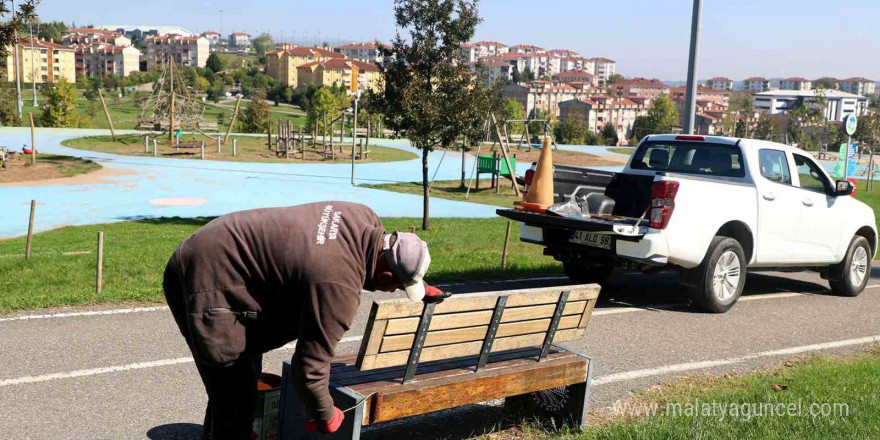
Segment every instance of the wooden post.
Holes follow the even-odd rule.
[[[98,92],[99,98],[106,118],[108,122],[109,128],[111,132],[111,136],[113,141],[117,141],[116,140],[113,123],[104,99],[101,89],[99,87]]]
[[[175,102],[174,85],[175,81],[174,74],[174,66],[173,57],[169,57],[170,73],[170,110],[169,114],[170,118],[169,125],[169,141],[173,141],[174,130],[174,126],[175,120],[174,121]]]
[[[411,233],[415,234],[416,232],[416,228],[415,226],[411,226],[410,229],[410,233]]]
[[[344,130],[346,115],[344,111],[343,112],[340,119],[340,135],[339,142],[341,145],[344,141]]]
[[[272,125],[271,118],[268,123],[268,130],[267,134],[268,138],[268,142],[267,146],[269,150],[273,149],[272,138],[272,133],[271,135],[272,129]]]
[[[36,165],[36,160],[35,153],[36,155],[35,134],[35,127],[33,115],[32,113],[29,113],[30,124],[31,130],[31,139],[32,143],[31,148],[31,165]]]
[[[230,124],[227,128],[224,139],[224,142],[227,142],[232,128],[235,124],[241,101],[242,97],[240,95],[237,100],[232,118]]]
[[[490,115],[495,126],[496,133],[501,143],[501,151],[508,168],[515,193],[516,196],[521,196],[520,191],[516,181],[516,173],[511,164],[508,158],[508,148],[506,147],[501,139],[501,134],[498,125],[497,121],[494,114]]]
[[[157,145],[157,139],[153,139],[153,156],[156,157],[157,155],[158,150]]]
[[[506,231],[501,263],[501,268],[506,270],[507,262],[507,257],[509,245],[509,241],[511,230],[511,221],[508,221]]]
[[[232,156],[236,156],[237,154],[237,138],[235,138],[233,139],[232,148]]]
[[[370,149],[369,148],[369,143],[371,135],[371,121],[372,120],[368,119],[367,124],[367,133],[365,145],[365,151]],[[363,161],[364,157],[364,156],[360,157]]]
[[[204,160],[205,158],[205,142],[203,141],[201,141],[200,150],[200,159]]]
[[[300,145],[301,156],[304,161],[305,150],[304,127],[300,127],[299,131]]]
[[[145,146],[144,154],[149,153],[149,136],[145,136],[144,143],[144,148]]]
[[[96,289],[96,294],[100,294],[102,290],[103,276],[103,261],[104,253],[103,249],[104,245],[104,235],[103,231],[98,232],[97,254]]]
[[[30,212],[26,245],[26,259],[30,259],[32,251],[33,230],[35,213],[35,207],[36,205],[35,200],[31,200]]]
[[[221,137],[219,134],[217,137],[217,153],[220,154],[222,153],[221,148],[222,144],[221,143]]]

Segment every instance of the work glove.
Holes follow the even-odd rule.
[[[313,419],[306,422],[305,427],[308,432],[312,432],[317,431],[324,434],[333,434],[339,429],[344,419],[344,413],[338,408],[334,406],[334,413],[332,417],[329,421],[315,420]]]
[[[426,284],[425,289],[425,295],[422,302],[429,303],[440,303],[445,299],[450,297],[453,293],[443,291],[440,289],[430,285]]]

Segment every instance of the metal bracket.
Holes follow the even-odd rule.
[[[477,372],[482,371],[484,369],[489,357],[495,337],[497,331],[500,324],[507,300],[508,296],[500,296],[497,300],[493,314],[485,337],[476,369]]]
[[[563,291],[560,295],[546,335],[543,343],[541,352],[539,356],[539,361],[544,360],[548,354],[553,342],[555,335],[569,296],[570,291]]]
[[[410,382],[414,378],[417,368],[419,360],[433,315],[436,303],[426,303],[424,307],[410,352],[403,382],[404,384]]]

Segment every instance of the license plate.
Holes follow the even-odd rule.
[[[570,240],[570,242],[603,249],[610,250],[611,248],[611,236],[606,234],[601,234],[584,231],[576,231]]]

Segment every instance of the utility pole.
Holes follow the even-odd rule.
[[[701,16],[702,0],[694,0],[690,44],[690,50],[688,64],[687,91],[684,109],[684,117],[685,117],[683,130],[685,134],[694,134],[697,87],[697,57],[699,45],[699,40],[701,28]]]
[[[34,54],[35,51],[33,46],[35,46],[33,30],[33,24],[32,20],[29,24],[30,35],[31,45],[32,45],[31,50],[32,73],[33,101],[33,106],[35,109],[38,105],[37,99],[36,84],[36,68]]]
[[[169,127],[169,142],[173,144],[174,128],[175,95],[174,86],[175,81],[174,74],[174,63],[173,54],[169,55],[170,77],[171,81],[170,86],[170,110],[169,114],[170,118]]]
[[[20,79],[22,69],[21,62],[22,61],[19,56],[19,52],[20,44],[17,33],[17,26],[13,25],[13,33],[15,42],[14,47],[14,52],[13,56],[14,60],[14,68],[16,80],[17,104],[17,110],[19,118],[21,118],[23,114],[23,103],[21,93],[21,77]],[[15,23],[16,19],[16,12],[17,8],[16,4],[16,0],[12,0],[12,22]]]

